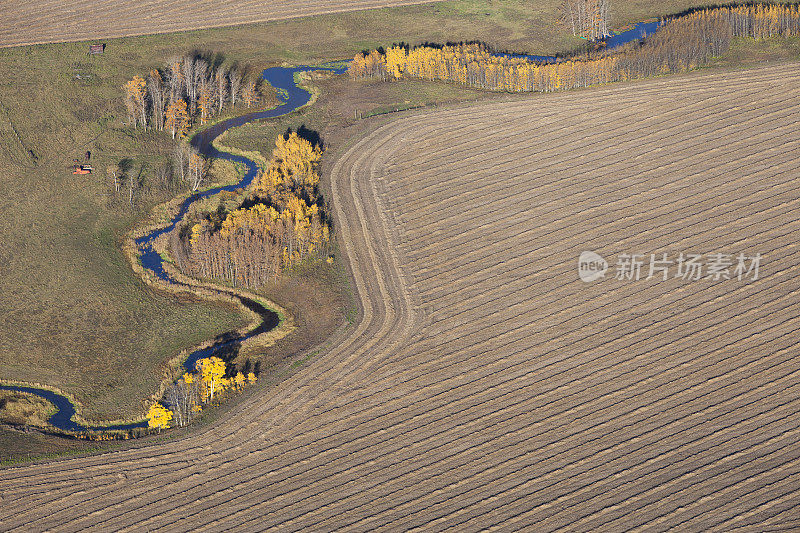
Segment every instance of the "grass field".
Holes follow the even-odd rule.
[[[351,80],[347,77],[323,75],[307,82],[319,93],[313,105],[305,107],[296,112],[276,120],[262,121],[245,125],[225,133],[224,142],[227,146],[259,150],[266,158],[271,157],[276,137],[289,129],[307,128],[317,132],[323,140],[327,149],[335,152],[345,140],[341,133],[344,129],[372,116],[383,115],[409,109],[459,102],[468,102],[496,98],[496,94],[465,87],[414,80],[406,80],[390,83],[373,80]]]
[[[0,199],[5,222],[0,225],[0,259],[4,269],[0,281],[3,326],[0,330],[0,378],[54,386],[75,396],[83,407],[81,414],[88,419],[109,420],[141,415],[143,399],[150,395],[163,375],[161,365],[182,349],[244,324],[234,309],[184,301],[154,293],[137,280],[118,250],[123,233],[141,218],[143,210],[132,211],[109,206],[104,168],[129,156],[134,159],[135,169],[151,167],[169,151],[167,138],[130,130],[122,125],[121,85],[133,75],[161,65],[170,54],[201,48],[231,53],[231,60],[255,60],[266,63],[298,56],[306,42],[263,50],[264,38],[282,39],[292,33],[310,35],[321,21],[307,19],[280,24],[279,32],[271,32],[267,24],[259,34],[248,28],[217,30],[210,35],[199,32],[112,41],[103,57],[87,57],[83,44],[59,44],[0,50],[0,67],[7,82],[0,86],[0,172]],[[330,58],[352,55],[359,48],[345,44],[347,35],[334,34],[311,54],[332,48]],[[90,149],[97,172],[88,176],[73,176],[67,166]],[[335,297],[328,293],[329,314],[339,307]],[[319,339],[324,330],[306,335],[306,339]],[[331,16],[322,23],[333,25],[342,22]],[[306,303],[294,302],[298,310]]]
[[[40,427],[47,427],[49,418],[55,411],[54,406],[47,401],[34,395],[18,392],[4,391],[0,391],[0,423],[11,424],[28,424]]]
[[[800,147],[800,70],[796,62],[761,69],[697,73],[560,94],[514,97],[502,101],[415,112],[378,128],[339,157],[331,173],[332,199],[343,252],[349,260],[362,313],[355,327],[337,334],[329,351],[262,395],[252,395],[225,420],[179,441],[114,454],[2,470],[0,488],[4,498],[0,519],[8,529],[146,529],[255,528],[280,531],[410,529],[471,531],[484,528],[589,531],[670,529],[716,531],[790,526],[800,494],[800,432],[797,343],[800,308],[797,303],[798,161],[794,155]],[[762,253],[759,280],[605,280],[586,285],[577,278],[577,258],[582,250],[595,250],[611,260],[620,253]]]

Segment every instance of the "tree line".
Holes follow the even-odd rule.
[[[106,167],[106,173],[109,202],[112,206],[139,208],[161,202],[185,190],[197,191],[206,180],[211,164],[200,152],[181,139],[196,125],[201,125],[222,111],[242,105],[250,107],[262,101],[265,86],[258,72],[249,66],[225,65],[221,59],[197,54],[171,57],[163,68],[151,70],[147,76],[135,76],[123,86],[123,94],[129,125],[152,131],[166,131],[177,141],[168,160],[152,163],[125,158]]]
[[[173,250],[179,268],[186,274],[193,277],[226,279],[237,285],[256,288],[279,275],[282,271],[310,258],[321,258],[329,253],[330,228],[319,186],[322,148],[301,137],[296,131],[278,136],[268,168],[258,176],[253,192],[237,209],[196,214],[193,218],[187,217]]]
[[[255,383],[258,377],[252,372],[243,373],[239,371],[229,377],[225,377],[229,369],[223,360],[214,356],[197,360],[194,373],[187,372],[168,389],[165,395],[165,403],[155,402],[150,408],[147,415],[148,427],[160,429],[174,425],[180,427],[188,425],[195,416],[202,411],[203,405],[211,402],[223,392],[241,390],[245,385]]]
[[[385,80],[408,78],[451,81],[484,89],[514,92],[531,91],[549,92],[694,69],[728,50],[733,37],[749,37],[759,39],[776,36],[789,37],[800,35],[800,9],[798,5],[767,5],[759,4],[697,10],[685,15],[664,20],[659,30],[642,41],[632,42],[613,51],[590,52],[553,63],[539,63],[520,57],[497,55],[486,45],[479,43],[464,43],[442,46],[424,45],[412,48],[402,45],[357,54],[348,68],[351,78],[379,77]]]
[[[573,35],[577,35],[590,40],[600,39],[610,35],[608,28],[610,22],[609,11],[609,0],[563,0],[561,7],[561,19],[572,31]]]
[[[248,107],[254,106],[262,97],[262,80],[256,71],[250,68],[228,67],[210,61],[199,55],[173,56],[164,68],[151,70],[146,76],[135,76],[124,85],[124,96],[129,122],[136,127],[148,128],[170,132],[173,138],[184,136],[194,123],[203,124],[210,118],[224,110],[242,104]]]
[[[195,193],[207,180],[211,166],[211,161],[200,153],[198,149],[185,142],[181,141],[176,143],[170,158],[150,166],[145,163],[136,163],[132,158],[123,158],[117,163],[106,166],[106,174],[110,205],[125,204],[132,208],[144,203],[157,203],[188,189]]]

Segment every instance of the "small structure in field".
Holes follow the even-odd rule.
[[[92,166],[88,164],[77,164],[73,166],[73,174],[91,174],[93,170]]]
[[[89,45],[89,55],[102,54],[103,54],[106,46],[105,42],[101,44],[95,44]]]

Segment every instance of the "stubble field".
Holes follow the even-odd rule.
[[[227,420],[179,441],[103,455],[0,471],[3,529],[112,530],[242,528],[279,531],[409,529],[472,531],[485,528],[587,531],[649,530],[731,531],[739,527],[791,527],[800,497],[800,387],[798,278],[800,70],[793,64],[713,75],[701,73],[576,92],[416,113],[379,128],[338,159],[331,176],[332,199],[343,252],[347,253],[362,310],[358,323],[332,340],[332,349],[261,397],[251,397]],[[761,253],[759,280],[603,280],[586,285],[577,278],[577,257],[585,249],[612,258],[623,253]]]
[[[0,46],[86,40],[172,32],[267,21],[381,7],[426,3],[434,0],[337,0],[324,2],[300,0],[250,0],[243,2],[206,2],[133,0],[124,2],[104,1],[78,1],[48,0],[43,2],[21,3],[7,6],[4,17],[5,21],[0,28]]]

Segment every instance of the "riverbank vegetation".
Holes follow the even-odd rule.
[[[563,0],[561,7],[562,22],[571,29],[573,34],[593,41],[604,38],[610,35],[610,0]]]
[[[800,7],[796,5],[750,5],[697,10],[682,16],[665,20],[657,32],[640,42],[635,41],[616,50],[587,53],[552,63],[539,63],[526,58],[495,54],[492,49],[482,43],[472,43],[441,46],[424,45],[411,48],[405,45],[396,45],[386,50],[378,49],[356,55],[349,68],[351,78],[379,77],[386,80],[409,78],[450,81],[484,89],[513,92],[539,91],[544,92],[569,89],[695,69],[727,51],[734,36],[758,39],[777,37],[788,38],[800,35]]]
[[[184,273],[193,277],[229,280],[234,286],[257,288],[277,277],[284,271],[306,261],[325,257],[329,253],[330,227],[324,203],[319,188],[322,147],[292,131],[277,137],[269,165],[257,178],[253,192],[237,207],[231,208],[224,203],[217,204],[217,209],[211,212],[196,211],[184,221],[179,240],[174,240],[173,250],[178,265]]]
[[[216,176],[219,165],[207,159],[184,139],[192,131],[202,127],[213,119],[239,113],[251,108],[276,104],[275,92],[260,78],[260,70],[252,65],[226,61],[221,53],[195,53],[182,56],[171,56],[163,66],[150,69],[147,75],[137,74],[123,84],[121,92],[127,119],[122,123],[134,129],[148,132],[167,147],[168,154],[151,165],[137,165],[134,159],[127,157],[106,166],[105,170],[111,205],[132,208],[143,208],[168,199],[184,191],[196,192],[207,183],[220,183]],[[169,137],[173,142],[170,149]]]
[[[170,57],[165,67],[151,70],[146,76],[136,75],[124,85],[124,98],[128,124],[137,127],[169,132],[173,139],[183,137],[195,125],[203,125],[211,118],[227,110],[241,106],[249,108],[259,105],[269,93],[265,94],[265,88],[258,69],[248,65],[240,66],[235,64],[229,67],[225,65],[223,57],[209,53]]]
[[[43,428],[49,428],[48,420],[55,412],[55,407],[48,401],[34,395],[22,392],[0,390],[0,424],[8,424],[20,426],[33,426]]]
[[[257,377],[253,371],[244,372],[235,370],[235,366],[229,366],[220,358],[214,356],[198,360],[195,365],[195,372],[187,372],[166,391],[164,405],[160,402],[152,404],[147,416],[149,428],[159,430],[172,426],[183,427],[189,424],[203,409],[204,405],[215,402],[219,403],[221,397],[228,393],[240,391],[246,386],[257,382]]]

